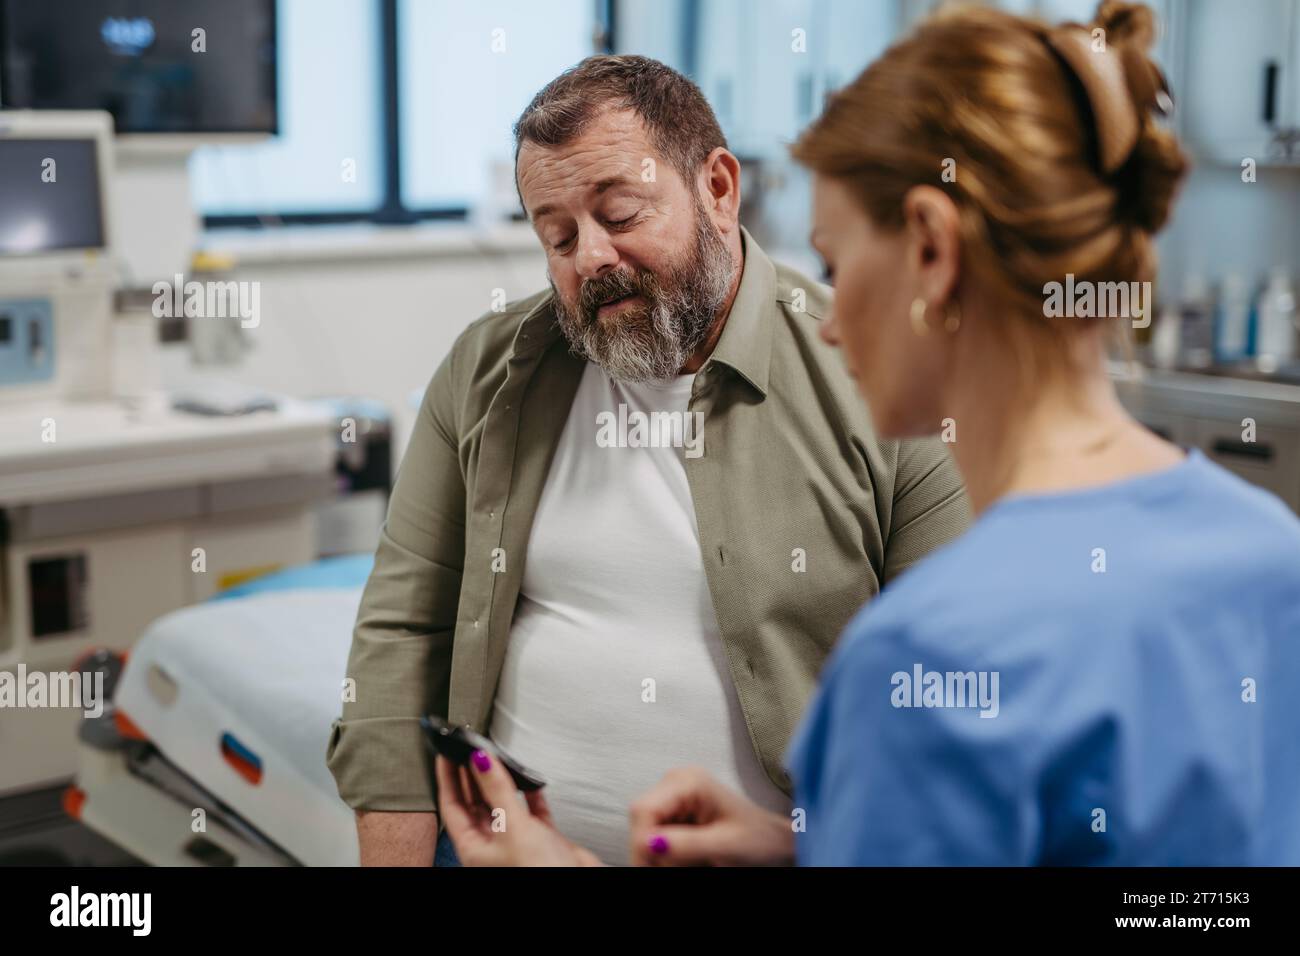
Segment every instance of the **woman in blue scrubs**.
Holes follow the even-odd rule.
[[[929,21],[838,94],[794,150],[814,174],[814,243],[836,279],[834,314],[822,328],[825,340],[841,348],[883,438],[938,434],[950,443],[978,518],[969,532],[907,572],[857,616],[838,645],[787,756],[796,794],[792,818],[770,814],[716,783],[704,767],[672,772],[631,809],[632,856],[646,864],[957,865],[1039,864],[1220,865],[1300,864],[1300,521],[1276,498],[1150,434],[1124,411],[1105,371],[1106,346],[1127,326],[1151,315],[1152,236],[1164,223],[1187,163],[1157,116],[1172,104],[1147,54],[1153,23],[1144,6],[1105,2],[1090,26],[1053,28],[988,9],[965,10]],[[532,800],[533,812],[499,839],[471,831],[462,807],[450,806],[452,836],[489,862],[582,862],[575,849],[546,824],[544,803]],[[506,806],[510,779],[485,756],[471,773],[490,806]],[[443,766],[444,794],[459,792]]]

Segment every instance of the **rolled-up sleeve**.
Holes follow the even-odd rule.
[[[440,366],[427,389],[393,489],[372,572],[364,590],[353,635],[346,676],[354,681],[354,700],[345,695],[341,717],[333,722],[325,758],[343,800],[354,809],[384,811],[432,811],[436,807],[431,761],[422,741],[418,718],[427,713],[447,715],[453,639],[464,561],[465,482],[458,454],[452,353]]]
[[[887,584],[917,561],[959,535],[969,526],[971,519],[970,506],[960,474],[945,444],[934,438],[901,440],[899,448],[889,529],[885,545],[886,553],[883,581]]]

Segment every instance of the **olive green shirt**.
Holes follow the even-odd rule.
[[[840,356],[817,335],[831,298],[827,288],[771,261],[744,232],[743,278],[718,343],[694,380],[689,409],[703,414],[703,455],[683,458],[694,507],[702,557],[722,643],[752,745],[771,780],[790,793],[781,758],[831,648],[853,613],[908,566],[961,532],[969,521],[969,505],[947,450],[938,440],[879,441]],[[528,551],[530,527],[584,367],[559,333],[548,290],[480,318],[463,332],[431,380],[394,486],[374,565],[362,598],[347,669],[356,690],[333,725],[326,757],[342,798],[355,809],[428,812],[436,808],[430,761],[416,718],[430,712],[487,733]]]

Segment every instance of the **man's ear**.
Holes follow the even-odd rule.
[[[952,199],[940,189],[926,184],[910,188],[903,200],[903,214],[908,240],[909,264],[920,278],[918,294],[931,303],[945,303],[954,293],[960,273],[960,213]]]
[[[740,203],[740,164],[736,157],[724,147],[717,147],[711,152],[703,165],[698,182],[700,200],[715,222],[719,229],[725,233],[735,229],[738,223]]]

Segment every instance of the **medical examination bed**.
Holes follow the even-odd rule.
[[[356,865],[358,850],[352,812],[339,798],[324,759],[330,724],[340,711],[350,638],[362,587],[372,559],[367,555],[327,559],[250,581],[211,600],[163,616],[150,625],[124,661],[107,657],[89,664],[107,669],[113,703],[101,718],[82,720],[77,781],[65,794],[66,811],[147,863],[162,865]]]

